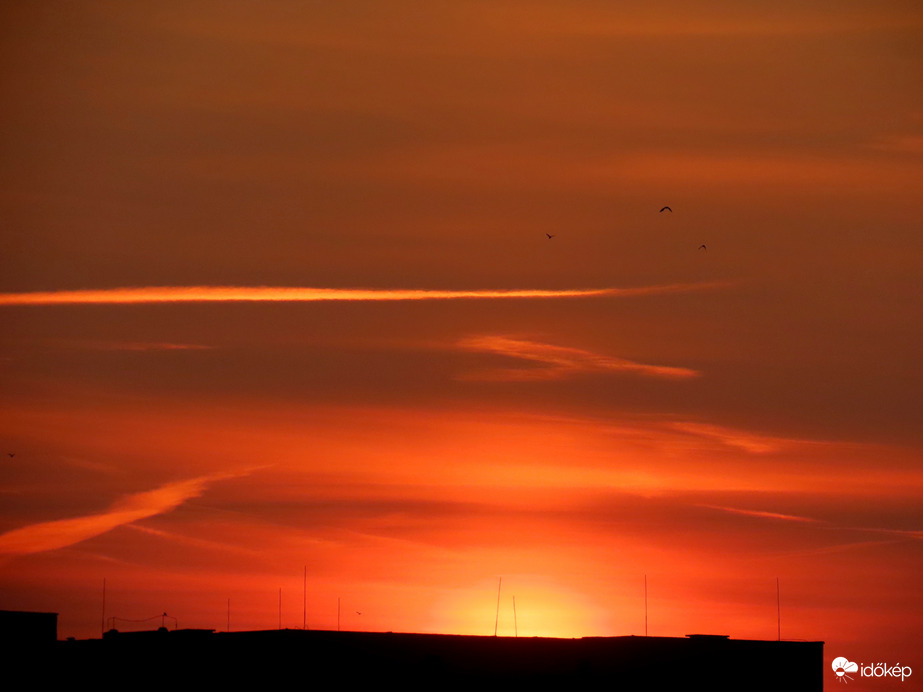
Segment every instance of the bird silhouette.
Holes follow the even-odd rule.
[[[663,206],[659,211],[659,213],[661,213],[665,211],[670,211],[672,214],[672,209],[668,206]]]
[[[707,247],[705,244],[701,244],[698,249],[707,251]]]
[[[554,234],[550,234],[546,233],[546,235],[549,240],[556,236],[552,235]]]
[[[16,455],[13,453],[8,453],[8,455],[11,459],[12,458]]]

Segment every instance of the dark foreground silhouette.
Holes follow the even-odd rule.
[[[550,685],[576,689],[647,690],[700,688],[711,691],[822,692],[823,642],[733,640],[723,636],[695,635],[684,637],[595,637],[568,639],[283,630],[225,633],[208,630],[165,630],[129,633],[108,632],[103,639],[59,642],[35,648],[15,658],[26,667],[34,654],[39,662],[35,680],[55,679],[67,683],[111,680],[112,684],[133,685],[143,680],[175,687],[229,685],[233,688],[303,685],[344,686],[395,684],[403,688],[483,686],[535,685],[538,690]]]

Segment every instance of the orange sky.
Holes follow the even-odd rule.
[[[166,610],[184,626],[224,628],[230,598],[232,628],[278,627],[278,589],[283,589],[283,626],[301,626],[303,571],[307,566],[309,627],[335,627],[338,595],[347,628],[491,634],[501,575],[501,634],[642,634],[645,573],[651,634],[720,633],[753,638],[776,637],[776,577],[782,581],[783,637],[826,640],[826,656],[920,667],[923,453],[920,347],[923,342],[923,194],[923,11],[916,2],[464,2],[6,3],[0,10],[0,259],[0,499],[0,608],[59,611],[59,635],[97,636],[105,577],[108,615],[137,620]]]

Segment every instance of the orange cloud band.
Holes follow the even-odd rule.
[[[554,290],[530,289],[491,290],[359,289],[295,287],[237,287],[215,286],[161,287],[141,287],[0,294],[0,305],[131,304],[148,303],[201,302],[262,302],[373,301],[402,301],[476,299],[539,299],[637,296],[687,292],[719,287],[720,283],[703,283],[655,285],[629,288],[570,289]]]
[[[0,535],[0,556],[11,556],[29,554],[53,550],[75,544],[102,534],[123,525],[170,511],[190,499],[201,495],[211,482],[240,475],[227,473],[195,478],[167,484],[153,490],[125,496],[111,506],[107,511],[97,514],[34,524],[9,531]]]
[[[457,344],[465,350],[487,352],[537,363],[543,367],[532,369],[497,369],[469,374],[465,379],[509,381],[560,379],[585,372],[627,372],[648,376],[672,379],[696,378],[700,373],[689,368],[653,365],[603,355],[580,349],[496,335],[466,338]]]

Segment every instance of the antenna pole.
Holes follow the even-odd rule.
[[[306,630],[306,564],[304,567],[304,574],[303,597],[303,630]]]
[[[519,638],[518,637],[518,623],[517,619],[516,608],[515,595],[513,595],[513,599],[514,621],[514,629],[515,637]]]
[[[282,615],[281,617],[282,607],[282,590],[280,586],[279,591],[279,605],[278,609],[279,615],[278,614],[279,622],[278,629],[280,630],[282,629],[281,624]]]
[[[340,632],[340,598],[338,595],[337,604],[337,631]]]
[[[502,577],[500,577],[498,584],[498,592],[496,613],[495,624],[495,629],[494,636],[497,636],[498,623],[499,617],[500,593],[502,582]]]
[[[230,598],[228,598],[227,601],[227,632],[230,632]]]
[[[780,584],[778,576],[777,579],[777,616],[778,636],[778,640],[781,641],[781,616],[780,593]]]
[[[102,608],[101,631],[101,637],[105,632],[105,623],[106,601],[106,580],[104,577],[103,581]]]
[[[647,581],[647,577],[645,573],[644,578],[644,597],[645,619],[645,637],[649,636],[648,635],[648,600]]]

